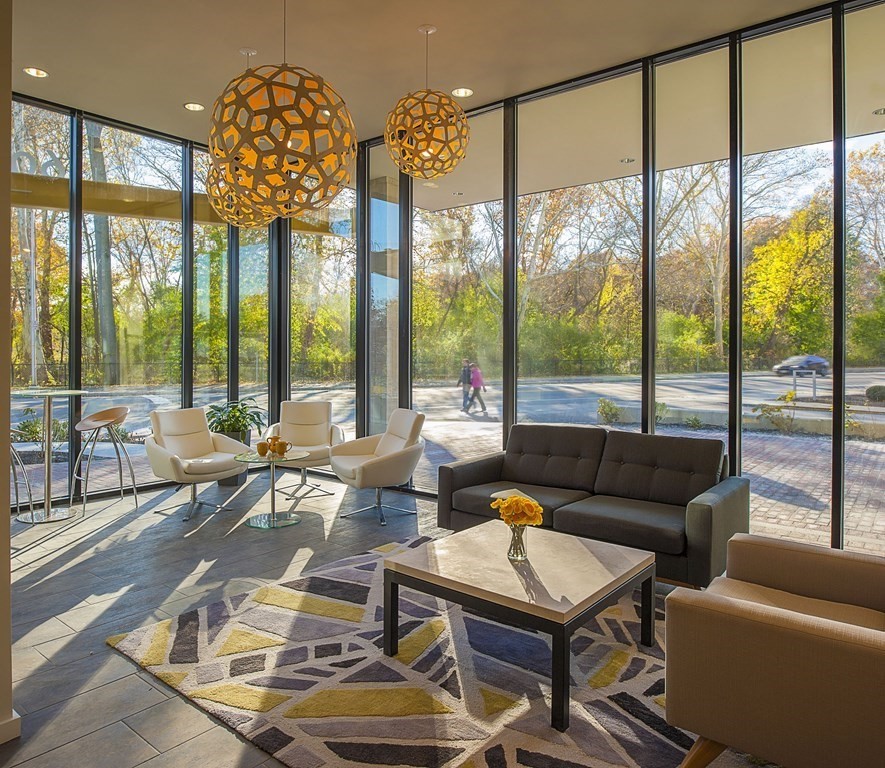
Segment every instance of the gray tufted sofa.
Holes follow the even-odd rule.
[[[724,446],[721,440],[640,434],[588,426],[517,424],[511,428],[506,451],[440,466],[439,471],[438,525],[460,531],[498,516],[490,506],[491,493],[516,488],[536,499],[543,508],[543,525],[560,531],[651,551],[656,553],[657,577],[704,588],[726,569],[726,544],[734,533],[749,531],[749,480],[728,475]]]

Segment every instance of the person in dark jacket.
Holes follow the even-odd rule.
[[[465,358],[462,361],[462,369],[456,386],[462,387],[462,402],[461,411],[466,412],[471,391],[471,375],[469,359]]]

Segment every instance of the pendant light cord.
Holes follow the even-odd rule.
[[[429,32],[425,32],[425,90],[429,90],[429,42],[430,34]]]
[[[287,65],[287,4],[288,6],[287,0],[283,0],[283,63]]]

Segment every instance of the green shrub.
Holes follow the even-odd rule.
[[[885,402],[885,386],[881,385],[875,385],[867,388],[865,394],[868,400],[875,402]]]
[[[613,401],[606,398],[599,398],[597,409],[598,415],[598,421],[603,424],[611,424],[619,422],[621,417],[621,410]]]
[[[669,408],[666,403],[655,401],[655,424],[660,424],[669,414]]]
[[[691,429],[701,429],[704,425],[702,420],[699,416],[693,415],[685,417],[684,422],[685,426]]]

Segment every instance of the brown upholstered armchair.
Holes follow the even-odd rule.
[[[728,544],[726,576],[715,579],[705,592],[677,588],[666,600],[666,707],[668,723],[701,735],[682,765],[686,768],[704,768],[728,745],[789,768],[869,767],[883,765],[885,754],[885,558],[738,533]]]

